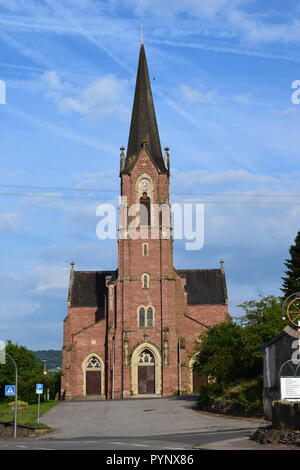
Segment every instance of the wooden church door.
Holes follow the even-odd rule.
[[[154,356],[150,350],[145,349],[141,354],[138,366],[138,394],[155,394],[155,369]]]
[[[86,395],[100,395],[101,393],[101,371],[88,371],[87,369],[86,374]]]

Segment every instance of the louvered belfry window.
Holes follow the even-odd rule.
[[[150,203],[150,198],[148,197],[146,192],[145,191],[140,199],[140,225],[143,226],[147,226],[151,225]]]

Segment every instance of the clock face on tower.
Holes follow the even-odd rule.
[[[148,179],[144,178],[139,182],[140,189],[144,191],[147,191],[150,187],[150,181]]]

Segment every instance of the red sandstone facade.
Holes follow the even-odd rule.
[[[169,206],[169,156],[164,161],[157,151],[159,141],[155,118],[150,86],[143,46],[141,50],[134,107],[128,148],[132,147],[132,139],[137,141],[137,149],[132,157],[128,152],[126,159],[121,154],[121,195],[127,198],[119,209],[127,216],[127,221],[121,221],[118,244],[118,271],[96,272],[83,272],[71,270],[68,309],[68,314],[64,322],[62,393],[65,399],[88,395],[97,395],[109,399],[142,396],[164,396],[194,392],[196,385],[192,370],[194,345],[200,334],[211,326],[228,319],[226,284],[223,268],[210,270],[176,270],[173,266],[173,243],[170,225],[155,217],[152,204]],[[129,215],[129,208],[134,204],[140,204],[143,197],[149,198],[151,204],[149,225],[139,226],[140,230],[151,229],[156,230],[157,238],[134,239],[129,225],[134,217]],[[156,141],[151,147],[151,139]]]

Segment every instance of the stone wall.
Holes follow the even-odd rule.
[[[272,403],[272,426],[277,429],[292,430],[296,430],[296,431],[300,430],[300,402],[295,402],[287,401],[281,400],[283,401],[276,401]]]

